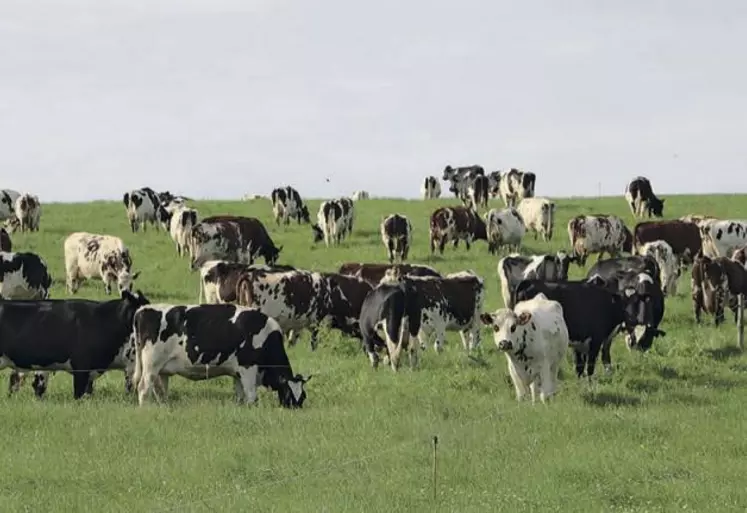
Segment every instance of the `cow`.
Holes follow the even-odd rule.
[[[627,332],[631,340],[635,341],[634,327],[638,325],[649,326],[652,322],[653,314],[644,297],[635,289],[627,290],[623,295],[594,284],[583,281],[548,282],[538,280],[524,280],[517,286],[514,296],[514,304],[531,299],[541,293],[546,297],[561,304],[572,347],[574,349],[576,373],[579,378],[583,376],[585,371],[589,379],[593,376],[597,358],[601,349],[603,363],[607,372],[612,372],[610,350],[613,338],[621,328]],[[664,332],[658,329],[656,335],[664,336]]]
[[[349,262],[341,265],[338,274],[358,277],[375,287],[382,280],[387,270],[393,267],[397,267],[400,271],[400,273],[413,276],[430,276],[441,277],[441,274],[435,269],[429,266],[414,264],[391,264],[369,263],[357,263]]]
[[[517,400],[521,401],[530,388],[533,404],[539,391],[540,400],[544,403],[557,391],[559,384],[558,374],[565,353],[570,344],[569,333],[563,317],[563,310],[559,302],[549,300],[542,294],[537,294],[533,299],[518,303],[513,310],[505,308],[492,313],[483,313],[480,317],[482,323],[492,328],[494,341],[498,350],[505,354],[509,371],[515,390]]]
[[[699,251],[694,258],[691,273],[692,299],[693,307],[696,323],[701,323],[701,312],[703,311],[714,316],[714,321],[716,325],[724,321],[724,310],[729,301],[729,277],[724,264],[724,257],[710,258]]]
[[[728,286],[728,296],[726,303],[732,311],[734,315],[735,322],[738,322],[738,296],[747,297],[747,271],[742,263],[733,259],[728,259],[724,257],[718,257],[716,260],[724,270],[727,276]]]
[[[314,242],[318,242],[324,240],[326,246],[338,244],[341,242],[343,235],[343,215],[342,206],[335,200],[328,200],[321,203],[317,216],[317,224],[311,226],[314,233]]]
[[[468,189],[475,177],[480,176],[484,176],[485,172],[483,167],[478,165],[465,166],[454,168],[447,164],[443,172],[442,179],[451,183],[449,189],[455,196],[463,201],[467,200],[468,196]]]
[[[270,196],[272,204],[274,217],[276,224],[280,224],[281,220],[285,225],[289,224],[291,218],[295,219],[299,225],[301,222],[310,223],[310,216],[308,208],[304,203],[300,195],[297,190],[290,186],[273,189]]]
[[[427,176],[424,180],[421,189],[421,194],[424,199],[435,199],[440,197],[441,193],[441,187],[439,182],[437,178],[433,176]]]
[[[602,258],[605,252],[614,257],[623,252],[632,253],[632,235],[619,216],[611,215],[595,214],[593,215],[582,215],[572,218],[568,223],[567,229],[573,254],[577,256],[579,265],[584,266],[589,255],[594,253],[598,254],[598,260]]]
[[[191,199],[184,196],[177,195],[173,195],[170,191],[165,191],[156,194],[159,201],[165,208],[180,206],[186,206],[186,202]]]
[[[388,356],[388,360],[393,372],[398,370],[401,350],[408,350],[410,367],[414,368],[417,364],[418,356],[418,345],[412,341],[419,333],[421,319],[420,302],[417,293],[407,281],[397,281],[392,283],[381,283],[374,288],[366,295],[361,307],[360,318],[360,330],[364,349],[368,356],[372,367],[376,370],[379,361],[378,350],[386,349]],[[377,332],[379,325],[383,328],[385,335],[385,342]]]
[[[657,197],[653,192],[650,181],[644,177],[639,176],[630,181],[625,189],[624,196],[634,216],[641,218],[645,215],[648,217],[663,217],[664,200]]]
[[[741,265],[747,269],[747,245],[734,251],[731,256],[731,260],[737,262]]]
[[[17,199],[21,194],[20,192],[9,189],[0,189],[0,221],[15,217],[15,203]]]
[[[12,242],[9,233],[2,227],[0,227],[0,252],[6,252],[8,253],[12,251]]]
[[[284,346],[282,333],[276,321],[254,308],[246,308],[234,305],[178,305],[160,304],[141,307],[133,317],[136,351],[136,362],[133,380],[137,385],[139,405],[143,406],[152,391],[160,399],[166,399],[169,376],[179,375],[193,381],[209,379],[222,376],[231,376],[234,380],[237,403],[254,404],[258,398],[257,389],[261,385],[276,391],[280,406],[288,408],[301,408],[306,398],[304,386],[312,376],[294,375]]]
[[[499,183],[499,193],[506,207],[515,207],[522,199],[534,197],[534,192],[536,177],[534,173],[521,171],[515,168],[510,169],[501,173],[501,177]]]
[[[19,228],[22,232],[31,231],[38,231],[39,227],[39,222],[41,214],[41,205],[38,196],[32,195],[28,193],[24,193],[15,200],[14,207],[14,214],[9,220],[8,225],[12,232]]]
[[[123,196],[123,202],[125,206],[128,219],[132,233],[138,232],[141,226],[144,232],[146,231],[148,223],[152,224],[157,231],[161,225],[166,230],[168,230],[169,215],[161,203],[156,192],[152,189],[148,187],[138,189],[127,192]]]
[[[521,243],[526,231],[523,218],[515,208],[510,207],[502,210],[493,208],[488,211],[485,216],[486,233],[488,244],[488,249],[491,254],[495,254],[503,245],[518,252],[521,247]]]
[[[176,246],[177,254],[181,256],[191,252],[191,245],[190,240],[193,227],[198,223],[198,211],[192,208],[184,206],[178,206],[169,211],[170,219],[169,233]]]
[[[501,171],[493,171],[487,175],[489,182],[489,194],[492,199],[500,195],[500,183],[502,176]]]
[[[120,292],[132,290],[133,282],[139,277],[140,272],[132,273],[132,260],[129,250],[119,237],[83,232],[74,232],[64,240],[64,249],[67,290],[72,294],[76,293],[82,281],[91,278],[98,277],[104,282],[106,294],[111,294],[112,283],[116,283]]]
[[[401,262],[407,260],[412,240],[412,226],[408,218],[402,214],[396,213],[388,216],[382,220],[380,228],[383,243],[387,251],[389,262],[392,263],[397,259]]]
[[[476,240],[487,240],[486,226],[484,222],[475,211],[463,206],[441,207],[431,213],[429,229],[430,249],[432,255],[437,246],[441,255],[447,242],[452,241],[456,249],[460,240],[464,240],[468,251],[471,247],[471,243]]]
[[[364,190],[358,190],[353,193],[352,198],[353,201],[357,201],[370,199],[370,196],[368,192]]]
[[[706,224],[701,224],[699,227],[701,236],[703,253],[707,256],[714,257],[724,256],[729,257],[733,254],[735,250],[747,245],[747,221],[725,220],[716,220]]]
[[[53,283],[46,262],[37,254],[30,252],[0,252],[0,298],[29,300],[36,299],[45,299],[49,297],[49,289]]]
[[[120,298],[102,302],[82,299],[57,299],[0,301],[0,369],[10,367],[16,371],[11,374],[9,389],[10,394],[19,389],[22,371],[37,371],[33,386],[36,396],[42,397],[48,385],[48,372],[65,371],[73,374],[73,395],[76,400],[91,392],[93,380],[108,370],[124,370],[126,375],[131,375],[133,370],[132,349],[130,345],[133,322],[136,310],[150,301],[138,290],[135,294],[123,289]]]
[[[488,204],[490,185],[488,177],[481,175],[477,175],[468,187],[468,199],[475,208],[487,208]]]
[[[465,349],[469,351],[480,346],[480,325],[479,316],[482,310],[485,292],[483,280],[472,271],[466,271],[448,274],[442,278],[438,277],[421,277],[404,275],[395,267],[386,272],[381,283],[395,283],[404,282],[417,293],[421,313],[420,328],[417,336],[421,347],[425,350],[427,339],[435,333],[434,349],[439,353],[442,349],[446,331],[458,331]]]
[[[224,215],[204,218],[192,228],[190,238],[190,247],[191,262],[190,267],[193,271],[200,268],[205,261],[212,260],[224,260],[252,264],[257,257],[262,256],[268,265],[275,265],[284,246],[276,246],[261,221],[256,218]]]
[[[640,255],[648,255],[655,259],[659,268],[659,276],[663,294],[666,296],[675,296],[677,292],[677,283],[680,273],[680,269],[678,261],[671,247],[666,241],[659,240],[643,244],[638,250]]]
[[[353,200],[347,197],[342,197],[337,199],[337,201],[341,208],[342,212],[342,237],[345,238],[351,235],[353,229],[355,214]]]
[[[547,254],[524,256],[517,253],[511,254],[498,261],[497,272],[499,279],[504,307],[510,309],[514,307],[512,298],[516,287],[522,281],[528,279],[534,279],[546,281],[564,281],[568,279],[568,270],[570,263],[575,261],[576,257],[563,252],[558,252],[553,255]]]
[[[636,251],[646,243],[662,240],[668,243],[682,264],[691,263],[695,254],[701,251],[702,241],[699,229],[696,224],[679,220],[666,220],[664,221],[652,221],[640,222],[634,227],[633,234]]]
[[[552,240],[552,234],[554,226],[555,202],[546,198],[539,197],[523,198],[518,204],[516,209],[523,219],[526,229],[534,233],[534,239],[537,240],[540,234],[543,240],[547,242]]]
[[[250,265],[242,263],[217,260],[211,260],[204,263],[200,270],[200,287],[198,303],[231,303],[236,301],[236,287],[239,277],[246,271],[260,270],[266,272],[285,272],[295,270],[293,266],[283,265],[266,266],[254,264]]]

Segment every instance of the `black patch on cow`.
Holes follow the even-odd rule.
[[[177,306],[167,311],[165,317],[166,325],[159,337],[163,343],[173,336],[181,336],[185,334],[186,306]]]
[[[27,252],[20,252],[18,253],[13,253],[11,259],[7,259],[8,255],[0,256],[0,282],[4,281],[6,275],[22,270],[22,275],[29,287],[47,289],[51,286],[52,280],[47,267],[39,256],[33,253]]]
[[[0,227],[0,251],[5,252],[12,252],[12,242],[9,234],[5,229]]]

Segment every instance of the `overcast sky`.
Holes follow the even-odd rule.
[[[121,197],[124,191],[145,185],[197,197],[233,198],[248,193],[268,194],[275,185],[292,184],[306,197],[331,197],[365,189],[373,195],[417,196],[423,176],[440,175],[445,165],[482,164],[488,171],[516,166],[537,173],[537,195],[588,195],[621,193],[630,177],[648,175],[658,193],[747,192],[747,70],[747,2],[736,0],[521,1],[425,0],[0,0],[0,187],[35,192],[46,202]]]

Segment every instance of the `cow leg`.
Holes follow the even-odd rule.
[[[311,350],[314,351],[316,350],[318,343],[318,337],[319,327],[320,326],[316,325],[310,330],[311,332],[311,339],[310,337]]]
[[[393,242],[390,238],[387,242],[387,251],[390,264],[394,262],[394,244]]]
[[[522,401],[526,395],[527,391],[526,386],[516,371],[513,363],[509,360],[508,366],[511,379],[514,386],[517,401]]]
[[[586,359],[587,355],[583,352],[577,349],[578,350],[574,350],[575,363],[576,373],[578,378],[583,377],[586,364]]]
[[[471,239],[469,237],[465,239],[465,240],[466,249],[469,251],[471,247]]]
[[[592,343],[590,344],[589,351],[586,358],[586,371],[588,379],[591,381],[593,375],[595,370],[595,365],[601,348],[605,341],[601,344],[596,341],[592,340]]]
[[[609,374],[613,371],[611,363],[611,345],[614,338],[617,333],[617,329],[610,334],[610,335],[603,343],[601,349],[601,357],[605,372]]]
[[[547,402],[556,391],[557,384],[556,380],[557,372],[557,365],[550,365],[546,363],[542,365],[540,372],[540,399],[543,403]]]
[[[235,395],[235,399],[238,404],[242,404],[246,401],[246,397],[244,393],[244,389],[242,381],[239,373],[236,373],[233,378],[234,383]]]
[[[32,384],[33,389],[37,398],[41,399],[44,395],[48,386],[49,376],[49,372],[34,372],[34,378]]]
[[[443,237],[439,240],[439,244],[438,246],[440,254],[443,255],[444,250],[446,243],[446,239],[447,238]]]
[[[150,372],[146,372],[144,370],[138,383],[138,401],[140,406],[143,406],[145,403],[147,398],[154,389],[154,380],[155,376]]]
[[[74,398],[79,399],[85,394],[89,386],[90,372],[80,371],[82,372],[74,372],[73,377]]]
[[[538,392],[537,379],[534,379],[534,380],[530,382],[529,387],[531,394],[532,403],[533,405],[536,403],[537,393]]]
[[[701,288],[692,280],[692,297],[693,307],[696,323],[701,324],[701,314],[703,302],[703,292]]]
[[[287,333],[288,346],[290,347],[294,346],[297,342],[298,336],[298,330],[294,329],[290,329]]]
[[[162,400],[166,400],[168,393],[168,388],[170,375],[160,374],[155,378],[155,386],[158,393],[161,396]]]
[[[257,401],[258,375],[258,365],[253,365],[247,368],[240,368],[237,373],[242,384],[244,396],[243,397],[244,404],[250,405],[255,403]]]

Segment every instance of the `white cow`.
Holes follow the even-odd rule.
[[[719,220],[717,221],[701,221],[699,225],[702,241],[702,248],[704,255],[711,257],[717,257],[721,256],[730,258],[734,251],[746,245],[747,245],[747,221],[737,220]]]
[[[528,387],[531,391],[532,403],[536,402],[537,391],[543,403],[555,393],[559,386],[558,373],[565,353],[570,344],[569,335],[560,303],[550,300],[543,294],[539,294],[530,300],[520,302],[512,309],[501,309],[491,314],[487,313],[481,314],[481,322],[493,328],[495,345],[505,354],[510,375],[515,388],[517,400],[521,401],[525,397]]]
[[[355,201],[370,199],[370,196],[368,192],[363,190],[360,190],[355,192],[352,196],[352,200]]]
[[[32,195],[28,193],[24,193],[15,199],[14,210],[14,218],[11,218],[9,225],[11,227],[11,231],[15,231],[17,226],[22,232],[31,231],[38,231],[41,212],[41,205],[38,196]]]
[[[182,256],[186,252],[191,253],[192,246],[190,241],[192,229],[197,223],[198,215],[196,210],[192,208],[177,204],[173,208],[166,207],[167,211],[170,211],[170,223],[169,232],[172,239],[175,242],[178,255]]]
[[[439,180],[433,176],[427,176],[424,180],[420,190],[423,199],[432,199],[439,198],[441,194],[441,188]]]
[[[76,293],[82,281],[91,278],[99,278],[104,282],[106,294],[111,294],[111,285],[116,283],[120,292],[124,290],[131,291],[133,283],[139,276],[139,272],[131,274],[132,262],[129,251],[120,238],[108,235],[103,235],[84,232],[76,232],[68,236],[64,243],[65,264],[67,289],[72,294]]]
[[[660,270],[660,277],[662,292],[665,296],[674,296],[677,292],[677,282],[679,275],[680,266],[671,246],[666,241],[660,240],[646,243],[639,248],[639,255],[649,255],[656,260]]]
[[[547,198],[539,197],[534,197],[530,198],[525,198],[520,201],[516,208],[524,221],[525,228],[534,233],[535,241],[540,234],[543,240],[547,242],[551,240],[554,223],[555,203]]]
[[[492,255],[499,250],[501,246],[508,246],[509,250],[513,249],[516,251],[520,250],[522,240],[525,234],[526,230],[523,218],[515,208],[510,207],[505,209],[498,209],[494,208],[488,211],[485,216],[486,231],[488,242],[488,249]]]

